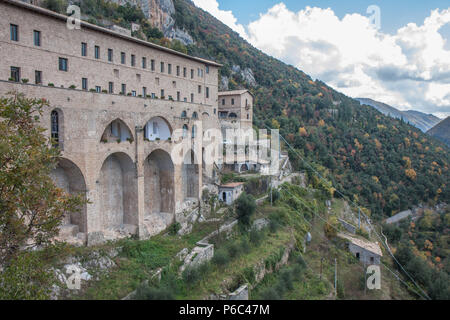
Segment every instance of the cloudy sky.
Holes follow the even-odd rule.
[[[322,80],[341,92],[353,97],[367,97],[389,104],[402,110],[413,109],[443,117],[450,116],[450,2],[446,0],[409,1],[405,0],[388,1],[362,0],[318,0],[314,1],[292,0],[279,1],[267,0],[192,0],[197,6],[207,11],[229,26],[256,47],[271,55],[297,67],[313,77]],[[380,9],[367,10],[374,5]]]

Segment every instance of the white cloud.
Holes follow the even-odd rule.
[[[257,48],[285,62],[292,64],[314,77],[324,81],[336,89],[350,96],[371,98],[387,103],[404,110],[411,108],[440,116],[450,115],[450,51],[447,46],[450,39],[445,39],[439,31],[444,26],[450,24],[450,8],[432,11],[421,25],[410,23],[391,34],[382,33],[371,25],[369,17],[358,14],[347,14],[340,20],[331,9],[308,7],[297,12],[290,11],[284,3],[278,3],[247,26],[247,33],[242,25],[238,24],[232,12],[219,10],[217,0],[194,0],[195,4],[201,7],[238,32]]]
[[[219,10],[219,3],[215,0],[193,0],[194,4],[198,7],[208,12],[233,30],[241,35],[243,38],[247,39],[247,37],[244,26],[238,23],[236,18],[231,11]]]

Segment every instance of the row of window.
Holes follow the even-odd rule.
[[[20,83],[21,77],[20,67],[11,66],[10,80]],[[63,58],[59,58],[59,70],[64,71],[68,71],[68,66],[67,59]],[[35,84],[42,84],[42,71],[35,70]],[[82,90],[88,90],[88,78],[82,78]],[[114,93],[114,83],[109,81],[108,86],[108,93]],[[126,84],[122,84],[120,93],[127,95]],[[142,96],[147,98],[147,87],[142,87]],[[177,91],[176,101],[181,101],[181,92]],[[161,88],[161,99],[165,98],[165,90]],[[102,92],[102,88],[99,86],[95,86],[96,92]],[[209,98],[209,87],[206,87],[206,98]],[[195,94],[191,93],[190,102],[194,103],[194,95]],[[200,95],[202,91],[202,88],[199,84],[198,89]],[[151,98],[156,98],[156,93],[151,93]],[[132,91],[131,94],[133,96],[137,96],[136,91]],[[173,100],[173,97],[169,95],[168,98]],[[184,98],[184,101],[187,102],[187,98]]]
[[[13,41],[19,41],[19,26],[15,24],[10,24],[10,39]],[[35,46],[41,46],[41,32],[38,30],[33,30],[33,40]],[[83,42],[81,44],[81,56],[88,56],[88,47],[87,43]],[[94,45],[94,59],[101,59],[100,46]],[[114,62],[114,54],[113,49],[109,48],[107,50],[107,58],[109,62]],[[126,64],[126,53],[121,51],[120,56],[121,64]],[[154,59],[150,59],[150,67],[151,71],[156,71],[156,63]],[[141,65],[143,69],[147,69],[147,58],[142,56],[142,63]],[[198,67],[197,72],[197,77],[203,78],[204,74],[204,70]],[[131,66],[136,67],[136,56],[133,54],[131,54]],[[160,62],[160,72],[165,73],[165,69],[166,64],[164,62]],[[172,64],[167,64],[167,73],[172,75]],[[176,65],[176,76],[181,76],[181,67]],[[194,80],[195,71],[194,69],[190,69],[190,78]],[[183,77],[187,78],[187,68],[183,66]],[[61,61],[60,64],[60,70],[67,71],[67,59],[65,59],[65,69],[61,69]],[[209,75],[209,66],[205,65],[205,72]]]
[[[87,43],[83,42],[81,44],[81,56],[88,56],[88,47]],[[107,50],[107,58],[108,62],[114,62],[114,53],[113,49],[109,48]],[[100,51],[100,47],[96,45],[94,47],[94,59],[101,59]],[[120,56],[120,64],[126,64],[126,53],[121,51]],[[147,69],[147,58],[142,56],[141,65],[142,69]],[[134,67],[136,66],[136,57],[134,54],[130,54],[131,66]],[[151,71],[156,71],[156,62],[153,58],[150,61],[150,67]],[[165,74],[166,70],[166,65],[164,62],[160,62],[160,72]],[[172,75],[172,64],[168,63],[167,66],[167,73]],[[176,76],[181,76],[181,67],[176,65]],[[198,68],[197,73],[198,77],[203,78],[203,69]],[[190,78],[194,80],[195,73],[195,69],[190,69]],[[183,66],[183,77],[187,77],[187,68]],[[205,66],[207,75],[209,72],[209,66]]]
[[[234,105],[235,103],[235,99],[233,98],[231,98],[231,105]],[[248,104],[248,99],[245,99],[245,105],[246,107],[250,106]],[[226,101],[226,100],[224,97],[222,100],[222,105],[225,105]]]

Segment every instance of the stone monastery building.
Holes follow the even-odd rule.
[[[147,238],[160,232],[175,221],[182,223],[187,219],[186,213],[197,208],[204,184],[214,183],[222,161],[222,154],[217,148],[222,139],[195,139],[211,129],[221,130],[220,120],[227,122],[242,120],[243,126],[251,126],[253,98],[246,90],[218,94],[218,73],[220,64],[185,54],[81,21],[80,29],[67,28],[67,17],[17,0],[1,0],[0,7],[0,96],[16,90],[28,97],[45,98],[52,107],[44,111],[41,123],[63,155],[52,175],[57,185],[71,193],[82,193],[89,201],[79,213],[67,214],[60,235],[62,239],[89,245],[134,234],[142,238]]]

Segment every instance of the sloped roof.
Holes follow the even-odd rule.
[[[350,241],[353,244],[373,253],[378,254],[376,255],[382,256],[382,252],[378,242],[372,242],[354,237],[348,235],[343,233],[338,233],[337,237],[343,238]]]
[[[243,182],[231,182],[233,183],[229,183],[222,185],[219,186],[222,188],[235,188],[244,184]]]
[[[245,89],[241,89],[243,90],[238,90],[224,91],[218,92],[218,93],[219,98],[221,96],[240,95],[241,95],[247,92],[253,97],[254,97],[252,93],[249,90]]]

